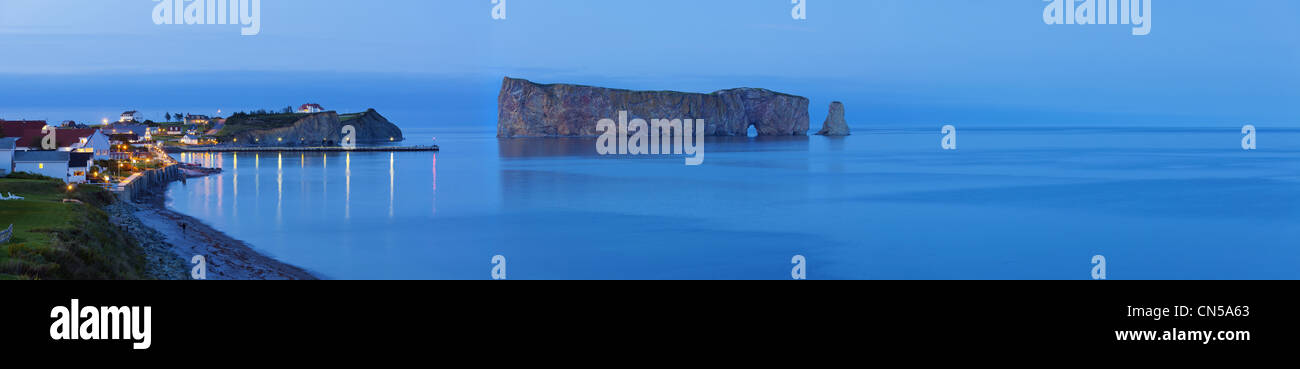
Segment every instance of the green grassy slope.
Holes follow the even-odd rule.
[[[298,113],[290,113],[286,114],[269,114],[255,115],[237,114],[228,118],[222,130],[215,135],[220,139],[229,138],[250,131],[259,131],[287,127],[292,125],[299,120],[312,114]]]
[[[10,242],[0,245],[0,279],[139,279],[144,275],[145,259],[135,240],[111,224],[107,214],[101,208],[115,201],[114,196],[103,189],[83,185],[70,192],[60,180],[0,178],[0,193],[24,196],[25,200],[0,201],[0,229],[14,224],[14,234]],[[67,198],[79,200],[83,203],[64,203]]]

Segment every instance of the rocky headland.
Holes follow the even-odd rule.
[[[537,84],[527,80],[505,77],[498,99],[498,137],[571,137],[598,136],[601,132],[596,130],[597,122],[602,119],[618,119],[618,111],[628,111],[628,119],[703,119],[706,125],[704,131],[705,136],[745,136],[753,126],[759,136],[783,136],[806,135],[810,124],[808,98],[757,88],[735,88],[706,94],[669,91],[637,91],[565,84]]]
[[[266,145],[281,146],[301,145],[306,146],[334,146],[343,142],[343,127],[349,125],[356,129],[356,144],[369,144],[400,141],[404,140],[401,129],[373,109],[369,109],[365,112],[341,115],[333,111],[305,114],[243,115],[237,114],[228,119],[226,125],[217,135],[222,143],[246,146]]]

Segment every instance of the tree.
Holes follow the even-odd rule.
[[[169,112],[168,111],[165,115],[166,121],[171,121],[172,119],[172,114]]]

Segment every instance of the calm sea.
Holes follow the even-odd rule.
[[[603,157],[595,155],[594,139],[496,139],[490,129],[407,130],[408,144],[439,143],[442,153],[215,154],[177,157],[224,168],[223,174],[171,186],[168,206],[197,218],[281,260],[335,279],[490,279],[493,255],[505,255],[508,279],[789,279],[794,255],[805,255],[809,279],[1089,279],[1094,254],[1106,257],[1108,279],[1181,279],[1300,278],[1300,130],[1260,129],[1258,151],[1242,151],[1240,127],[1051,129],[969,127],[959,131],[957,151],[941,151],[939,128],[858,130],[849,138],[710,139],[703,166],[689,167],[676,157]]]

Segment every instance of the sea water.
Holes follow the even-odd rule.
[[[1260,127],[1258,151],[1242,150],[1240,127],[1152,128],[1028,128],[960,127],[958,150],[942,150],[939,126],[857,129],[851,137],[709,138],[703,166],[685,166],[680,157],[599,156],[593,139],[497,139],[490,129],[407,129],[408,145],[439,143],[442,152],[234,153],[176,155],[181,160],[222,167],[225,173],[170,186],[167,206],[199,219],[273,257],[334,279],[491,279],[494,255],[505,257],[507,279],[790,279],[794,255],[803,255],[808,279],[1091,279],[1094,255],[1105,256],[1108,279],[1300,279],[1300,130]]]

